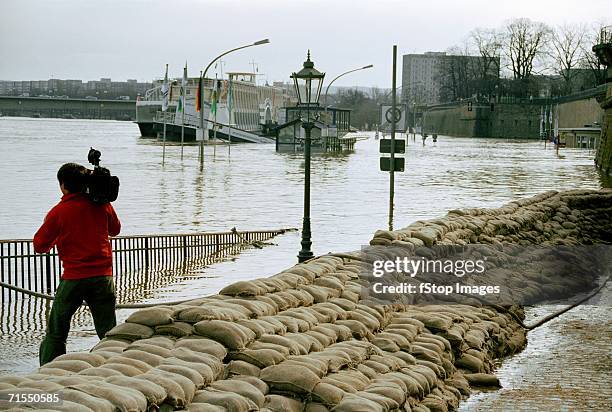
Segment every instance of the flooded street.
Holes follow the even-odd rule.
[[[2,167],[0,221],[0,238],[31,238],[49,208],[60,199],[55,174],[62,162],[85,162],[90,145],[102,151],[102,164],[121,178],[120,197],[114,205],[122,221],[124,234],[173,233],[280,228],[301,227],[304,160],[300,154],[276,154],[273,145],[233,145],[229,156],[227,146],[206,147],[204,172],[199,171],[196,146],[185,147],[185,159],[180,160],[180,146],[168,145],[165,165],[161,166],[161,144],[140,138],[136,125],[128,122],[10,118],[0,118],[0,163]],[[437,143],[408,140],[405,173],[396,174],[395,229],[415,221],[441,216],[451,209],[465,207],[497,207],[509,201],[550,190],[601,187],[593,165],[593,151],[562,148],[559,153],[537,141],[438,137]],[[610,284],[600,302],[575,309],[529,333],[527,350],[503,362],[498,371],[504,388],[496,393],[477,394],[461,405],[463,410],[532,410],[547,397],[551,410],[604,409],[611,398],[609,379],[612,320],[610,316]],[[353,250],[368,242],[375,230],[387,227],[388,174],[378,171],[378,142],[369,134],[370,139],[358,142],[354,153],[314,157],[312,164],[312,217],[314,254]],[[146,302],[170,301],[211,294],[234,281],[271,275],[295,263],[299,246],[299,232],[291,232],[273,239],[274,246],[247,250],[227,261],[184,273],[167,273],[158,287],[141,292]],[[37,366],[37,351],[44,332],[44,318],[49,306],[38,300],[3,301],[0,317],[0,373],[29,371]],[[88,313],[76,316],[67,350],[87,349],[97,341]],[[558,308],[532,308],[528,322]],[[124,310],[117,314],[120,323],[130,314]]]
[[[528,345],[524,351],[502,362],[496,373],[504,387],[498,391],[473,394],[468,400],[461,404],[460,411],[532,411],[537,410],[560,411],[576,411],[580,410],[601,411],[612,409],[612,384],[609,378],[609,374],[612,367],[612,317],[610,313],[612,305],[612,282],[608,282],[602,292],[583,304],[528,333]],[[544,306],[527,310],[527,323],[531,323],[547,315],[563,308],[563,306]]]

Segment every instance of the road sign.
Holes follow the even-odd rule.
[[[390,171],[391,169],[391,158],[389,157],[381,157],[380,160],[380,170],[383,171]],[[404,172],[405,160],[404,158],[394,158],[394,171],[397,172]]]
[[[400,121],[402,116],[401,109],[396,106],[395,109],[392,107],[388,108],[385,113],[385,118],[389,123],[396,122],[396,123]]]
[[[386,132],[390,132],[392,127],[393,120],[395,119],[395,132],[405,133],[407,126],[406,104],[397,104],[394,111],[391,105],[381,105],[380,120],[380,130]]]
[[[391,139],[381,139],[379,145],[379,153],[391,153]],[[396,138],[394,146],[394,153],[401,154],[405,153],[405,140]]]

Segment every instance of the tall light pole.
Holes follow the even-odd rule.
[[[266,44],[270,43],[269,39],[263,39],[247,45],[245,45],[228,50],[222,53],[216,57],[207,65],[205,69],[202,73],[200,79],[202,86],[200,90],[200,100],[201,104],[200,113],[200,127],[202,131],[202,139],[200,142],[201,157],[200,158],[200,169],[203,170],[204,152],[203,140],[204,138],[204,82],[208,69],[218,60],[222,57],[226,55],[235,51],[250,47]]]
[[[314,64],[310,59],[310,52],[308,51],[307,59],[303,64],[303,68],[298,72],[291,75],[297,95],[300,112],[306,111],[307,119],[301,122],[305,132],[304,147],[305,180],[304,183],[304,209],[302,233],[301,245],[301,249],[298,255],[298,261],[303,262],[314,257],[311,247],[312,243],[311,238],[310,211],[310,175],[311,141],[311,132],[314,127],[314,118],[311,117],[311,111],[317,112],[319,108],[319,100],[324,77],[325,73],[320,72],[314,68]]]
[[[365,66],[347,71],[337,76],[333,79],[329,83],[326,88],[325,95],[325,106],[327,111],[328,103],[327,99],[328,97],[328,92],[331,85],[338,79],[343,76],[353,72],[371,68],[375,67],[371,64],[366,66]]]

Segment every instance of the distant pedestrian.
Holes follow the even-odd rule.
[[[87,181],[90,171],[83,166],[73,163],[66,163],[58,170],[57,177],[63,195],[60,202],[49,211],[43,224],[34,236],[34,248],[37,253],[46,253],[55,245],[64,270],[57,290],[49,318],[45,337],[40,348],[39,358],[41,366],[66,352],[66,342],[70,328],[71,318],[84,301],[88,304],[98,337],[102,339],[108,331],[116,325],[115,308],[116,297],[112,271],[112,252],[109,237],[118,235],[121,227],[119,219],[110,203],[97,204],[90,200],[86,193]]]

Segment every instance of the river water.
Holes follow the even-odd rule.
[[[199,170],[196,146],[186,146],[181,161],[179,145],[166,146],[166,160],[162,166],[162,148],[159,142],[141,139],[136,125],[128,122],[77,120],[11,118],[0,118],[0,238],[31,238],[49,209],[60,199],[55,173],[64,162],[85,163],[90,145],[102,151],[102,164],[121,178],[120,197],[114,204],[123,226],[122,234],[176,233],[202,231],[216,231],[300,227],[303,201],[303,157],[299,154],[277,154],[273,145],[234,144],[229,155],[227,146],[206,147],[204,171]],[[593,166],[594,152],[586,150],[561,149],[560,153],[538,141],[438,137],[437,143],[408,140],[405,173],[396,173],[395,229],[417,220],[438,217],[450,209],[465,207],[497,207],[509,201],[553,189],[599,188],[601,183]],[[378,143],[370,133],[369,139],[358,142],[353,153],[315,156],[312,161],[312,215],[313,249],[316,254],[357,249],[368,242],[375,230],[388,228],[388,174],[378,171]],[[237,257],[184,274],[171,275],[161,287],[147,291],[147,301],[167,301],[213,293],[232,281],[271,275],[295,263],[300,246],[298,231],[274,238],[275,245],[259,250],[246,250]],[[36,366],[38,345],[44,333],[45,303],[27,300],[3,302],[0,317],[0,373],[30,371]],[[67,350],[86,349],[97,340],[87,314],[81,314],[75,319]],[[129,311],[119,311],[118,320],[125,319]]]

